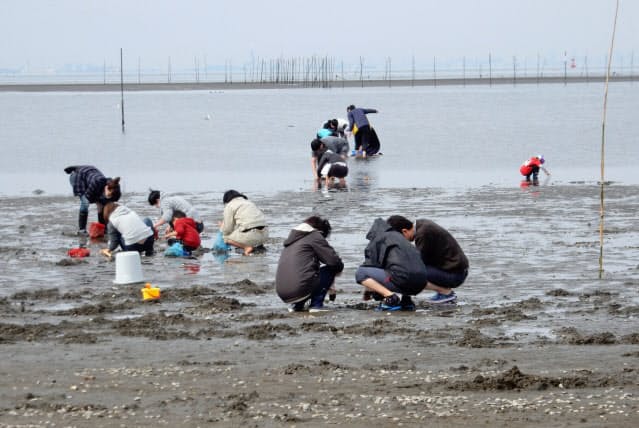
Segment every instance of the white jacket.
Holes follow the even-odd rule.
[[[154,233],[152,229],[144,223],[138,215],[127,207],[123,205],[119,205],[111,214],[108,222],[122,235],[125,245],[131,245],[144,240]],[[110,243],[109,247],[113,247],[114,243]],[[117,248],[117,243],[115,243],[115,247]]]

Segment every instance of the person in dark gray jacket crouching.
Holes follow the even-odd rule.
[[[284,247],[279,260],[275,283],[277,295],[286,303],[291,304],[289,311],[294,312],[305,311],[306,303],[310,300],[309,312],[320,312],[326,310],[323,304],[326,294],[332,286],[336,276],[342,272],[344,266],[342,260],[326,239],[330,235],[331,227],[329,221],[318,216],[312,216],[299,225],[292,229],[284,243]]]

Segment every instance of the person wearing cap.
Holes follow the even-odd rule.
[[[372,154],[368,150],[372,135],[371,136],[372,131],[366,115],[370,113],[378,113],[378,110],[365,108],[356,108],[354,104],[347,107],[348,121],[348,128],[345,130],[352,132],[355,138],[355,151],[357,152],[362,151],[362,156],[366,157],[367,153]]]
[[[151,206],[155,206],[161,208],[161,215],[152,226],[156,232],[160,226],[164,224],[169,224],[170,226],[175,210],[180,211],[186,214],[186,216],[193,219],[196,224],[196,228],[199,233],[203,232],[204,226],[202,220],[198,212],[190,203],[180,196],[166,196],[158,190],[150,190],[148,201]]]
[[[550,175],[549,171],[544,167],[542,166],[545,162],[543,155],[537,155],[532,157],[523,163],[520,168],[520,173],[524,176],[527,183],[528,183],[532,180],[530,178],[532,174],[533,179],[532,181],[534,185],[538,184],[538,175],[540,169],[544,171],[548,176]]]

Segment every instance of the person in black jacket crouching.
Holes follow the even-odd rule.
[[[356,272],[356,281],[365,287],[364,299],[368,300],[372,297],[382,301],[377,310],[391,311],[402,310],[414,310],[415,306],[410,296],[415,295],[423,290],[427,282],[426,268],[422,260],[419,251],[410,243],[414,238],[415,229],[411,221],[402,216],[394,215],[385,220],[380,218],[376,219],[366,236],[369,242],[365,250],[365,261]],[[401,299],[396,293],[402,294]]]

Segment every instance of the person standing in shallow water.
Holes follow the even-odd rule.
[[[355,151],[357,152],[361,151],[363,157],[366,157],[367,151],[369,147],[372,136],[372,131],[366,115],[369,113],[378,113],[377,109],[356,108],[354,104],[347,107],[348,121],[349,123],[347,131],[354,133],[355,143]]]
[[[533,179],[532,182],[533,186],[538,184],[538,175],[540,169],[544,171],[548,177],[550,174],[546,168],[542,166],[545,162],[543,155],[538,155],[532,157],[523,163],[520,168],[520,173],[524,176],[527,183],[531,183],[531,174]]]
[[[427,282],[425,288],[437,292],[430,299],[430,303],[444,303],[456,301],[457,296],[453,289],[462,285],[468,276],[469,263],[467,258],[457,241],[447,230],[430,220],[424,219],[417,219],[415,225],[415,231],[414,238],[416,247],[419,251],[426,268]]]
[[[263,246],[268,237],[268,230],[264,213],[251,201],[244,195],[235,190],[227,190],[223,196],[224,209],[223,216],[223,221],[218,223],[221,231],[222,231],[224,240],[227,244],[243,249],[244,255],[248,255],[252,253],[256,247]]]
[[[88,165],[81,165],[77,166],[69,166],[63,170],[70,175],[69,180],[72,187],[74,195],[80,197],[80,206],[78,220],[78,233],[86,236],[89,208],[90,203],[95,203],[97,208],[98,222],[104,225],[107,223],[103,216],[103,208],[107,203],[117,201],[121,198],[120,181],[120,177],[110,178],[106,178],[101,171],[94,166]]]
[[[344,267],[342,260],[327,240],[332,228],[329,221],[317,216],[312,216],[291,230],[286,240],[278,264],[275,282],[277,295],[286,303],[291,304],[289,311],[294,312],[305,311],[306,303],[310,301],[309,312],[320,312],[325,310],[323,303],[326,295],[332,287],[336,276],[340,274]]]

